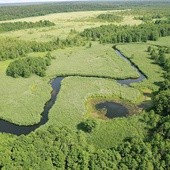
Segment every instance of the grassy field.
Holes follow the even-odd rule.
[[[125,138],[130,137],[136,137],[143,138],[145,133],[145,124],[141,122],[140,118],[141,120],[142,115],[136,115],[138,116],[133,116],[126,118],[118,118],[108,121],[101,121],[96,129],[90,134],[86,134],[87,136],[87,141],[91,144],[92,144],[97,148],[110,148],[114,146],[118,146]]]
[[[136,64],[139,68],[139,69],[149,78],[143,81],[144,82],[134,84],[134,86],[137,86],[142,89],[148,88],[152,90],[157,90],[158,88],[157,83],[164,80],[162,76],[163,76],[163,71],[161,67],[156,64],[154,64],[154,62],[150,57],[147,51],[148,44],[138,43],[140,44],[132,44],[118,45],[117,47],[122,53]]]
[[[162,37],[160,38],[156,41],[148,41],[148,45],[149,44],[155,45],[162,46],[170,47],[170,36],[166,36],[168,37]]]
[[[95,21],[96,16],[100,15],[99,14],[112,12],[113,13],[119,14],[120,10],[116,10],[112,11],[98,11],[78,12],[64,13],[52,14],[44,16],[32,17],[28,18],[18,19],[10,21],[11,22],[20,21],[35,22],[41,20],[50,20],[50,21],[55,23],[56,25],[52,27],[48,28],[29,29],[16,31],[13,31],[5,33],[1,33],[0,36],[7,37],[13,37],[26,40],[47,41],[49,41],[55,39],[59,37],[62,39],[67,37],[70,33],[70,29],[74,29],[77,31],[82,31],[86,28],[96,27],[101,25],[110,24],[110,22],[107,22]],[[141,21],[139,20],[134,20],[133,16],[125,16],[122,22],[118,24],[124,25],[128,24],[133,25],[137,25],[141,23]],[[2,21],[5,22],[10,22],[8,21]]]
[[[104,77],[119,78],[136,77],[138,76],[137,72],[135,72],[127,62],[126,62],[115,53],[111,45],[102,45],[97,43],[93,43],[91,48],[85,47],[78,47],[63,49],[52,52],[52,56],[56,57],[56,59],[52,60],[52,64],[49,68],[47,72],[47,75],[51,75],[53,77],[57,75],[57,76],[66,75],[74,75],[95,76]]]
[[[86,103],[89,97],[102,96],[106,98],[110,98],[115,99],[120,98],[123,100],[129,101],[133,103],[139,102],[141,98],[141,93],[136,89],[130,87],[126,87],[122,86],[113,80],[98,78],[68,77],[63,80],[60,93],[59,93],[57,101],[50,112],[49,117],[49,122],[45,125],[47,126],[51,124],[58,126],[67,126],[73,130],[77,130],[77,125],[83,120],[89,117],[90,113],[87,112]],[[122,141],[125,137],[135,135],[141,136],[143,132],[143,128],[140,127],[139,117],[133,116],[132,117],[109,120],[107,121],[99,120],[99,126],[89,139],[89,142],[99,146],[96,147],[109,147],[114,145]],[[109,133],[114,134],[109,140],[105,141],[104,136],[108,135]],[[100,137],[100,142],[93,142]],[[136,123],[138,125],[136,128]]]
[[[16,124],[28,125],[38,123],[40,120],[40,115],[43,110],[44,105],[46,101],[50,98],[50,93],[51,89],[50,85],[48,85],[47,81],[42,79],[37,76],[33,76],[30,78],[26,79],[22,78],[18,78],[16,79],[6,76],[5,72],[6,68],[10,61],[6,61],[4,62],[0,62],[0,97],[0,118],[7,120]]]

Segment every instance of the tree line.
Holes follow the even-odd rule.
[[[48,27],[56,25],[48,20],[43,20],[45,21],[39,20],[41,21],[33,22],[13,22],[1,23],[0,26],[0,32],[4,32],[18,30],[31,28],[44,27]]]
[[[15,59],[19,57],[26,57],[26,54],[33,52],[43,52],[55,50],[61,48],[76,46],[82,46],[86,44],[85,40],[81,37],[80,36],[76,36],[74,37],[69,37],[64,40],[61,40],[58,38],[48,42],[47,42],[27,41],[15,39],[16,38],[1,38],[0,41],[1,46],[0,47],[0,61],[2,61],[10,59]]]
[[[165,55],[170,53],[170,48],[166,47],[162,47],[154,48],[150,46],[149,46],[147,50],[150,54],[151,58],[152,59],[158,64],[162,67],[163,67],[165,72],[164,75],[164,79],[166,79],[162,82],[160,82],[160,87],[158,92],[156,92],[155,96],[153,99],[155,107],[155,111],[160,114],[164,116],[169,115],[170,115],[170,58]]]
[[[170,25],[168,24],[158,24],[150,23],[147,23],[136,26],[131,26],[127,25],[123,26],[117,26],[112,24],[108,25],[104,25],[99,27],[93,28],[89,28],[80,33],[81,36],[85,37],[89,40],[94,40],[92,41],[99,40],[100,42],[101,43],[123,43],[138,42],[143,41],[141,42],[146,42],[147,40],[151,40],[155,41],[156,40],[160,37],[169,36],[170,34]]]
[[[134,3],[126,3],[126,5],[123,4],[125,3],[119,2],[108,2],[110,1],[104,2],[92,2],[88,1],[90,2],[61,2],[44,4],[24,5],[23,6],[19,4],[18,6],[1,6],[0,9],[0,20],[7,20],[20,18],[36,16],[40,16],[53,13],[69,12],[78,11],[85,11],[104,10],[109,10],[127,8],[131,6],[132,8],[133,4]]]
[[[113,14],[101,14],[96,17],[96,18],[103,21],[114,22],[120,22],[124,19],[122,18],[124,17]]]

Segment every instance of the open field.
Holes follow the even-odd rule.
[[[5,75],[1,74],[0,73],[1,78],[0,93],[1,98],[0,99],[0,118],[7,120],[16,124],[28,125],[38,123],[40,120],[40,115],[43,110],[44,105],[46,101],[50,98],[50,93],[51,89],[47,82],[35,76],[32,77],[28,79],[19,78],[16,80],[10,77],[6,77]]]
[[[145,129],[145,124],[141,122],[142,115],[136,115],[138,116],[133,116],[126,118],[118,118],[108,121],[101,121],[99,124],[99,125],[91,134],[87,134],[87,139],[90,144],[92,144],[97,148],[111,148],[120,144],[125,138],[130,137],[136,137],[143,138],[146,132]]]
[[[31,76],[33,77],[27,79],[21,78],[16,79],[6,76],[5,72],[6,68],[9,63],[9,61],[4,61],[6,62],[0,62],[0,97],[1,95],[0,102],[0,118],[7,120],[16,124],[28,125],[38,123],[40,120],[40,115],[43,110],[44,105],[46,101],[50,98],[50,93],[51,89],[49,84],[48,86],[47,81],[46,81],[41,78],[37,76]]]
[[[93,76],[104,77],[117,78],[121,79],[129,77],[138,77],[138,73],[132,69],[130,65],[117,55],[113,50],[111,45],[103,45],[96,43],[92,43],[92,47],[91,48],[87,47],[77,47],[58,50],[51,53],[56,59],[52,60],[52,64],[49,68],[47,72],[47,75],[49,75],[53,77],[55,76],[76,75]]]
[[[138,43],[140,44],[134,43],[131,44],[119,45],[117,47],[124,55],[135,63],[139,68],[139,69],[149,78],[143,81],[144,82],[134,84],[134,86],[138,87],[142,89],[148,88],[152,90],[156,90],[158,89],[157,82],[163,81],[164,80],[162,76],[163,76],[163,69],[158,65],[153,62],[155,61],[151,59],[147,50],[148,45],[143,43]]]
[[[170,36],[166,36],[168,37],[162,37],[160,38],[156,41],[149,41],[146,43],[154,45],[163,46],[170,47]]]
[[[30,22],[36,22],[42,20],[48,20],[55,23],[56,25],[52,27],[48,28],[29,29],[16,31],[13,31],[5,33],[1,33],[0,36],[7,37],[13,37],[25,40],[47,41],[49,41],[57,38],[58,37],[62,39],[66,38],[70,33],[70,29],[74,29],[77,31],[82,31],[86,28],[97,27],[101,25],[110,24],[110,22],[100,21],[96,21],[95,19],[99,14],[108,13],[113,12],[111,13],[119,14],[120,10],[114,10],[112,11],[97,11],[79,12],[63,13],[53,14],[42,16],[26,18],[13,20],[11,21],[1,21],[0,23],[5,22],[25,21]],[[134,21],[133,16],[124,16],[124,18],[122,22],[116,24],[127,25],[125,24],[133,25],[137,25],[141,23],[141,21],[139,20],[135,20]]]

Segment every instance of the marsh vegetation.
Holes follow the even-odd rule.
[[[0,132],[0,169],[33,169],[37,170],[42,169],[78,169],[147,169],[151,170],[170,169],[170,142],[169,138],[170,122],[169,118],[170,112],[170,56],[169,52],[170,44],[169,2],[130,2],[81,2],[67,2],[18,6],[8,6],[0,7],[0,44],[0,117],[2,122]],[[115,109],[115,105],[120,111]]]

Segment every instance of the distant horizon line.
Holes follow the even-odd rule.
[[[13,4],[33,4],[46,3],[50,3],[65,2],[91,2],[89,1],[100,2],[98,1],[103,2],[101,1],[106,2],[106,1],[110,2],[123,1],[129,2],[127,1],[135,1],[140,2],[145,1],[150,2],[148,1],[152,2],[155,1],[160,2],[158,1],[163,2],[163,1],[166,2],[170,2],[170,0],[56,0],[58,1],[53,0],[47,1],[49,0],[43,0],[36,2],[38,1],[32,0],[29,2],[30,1],[26,2],[0,2],[0,5],[4,5],[8,4],[6,5]]]

